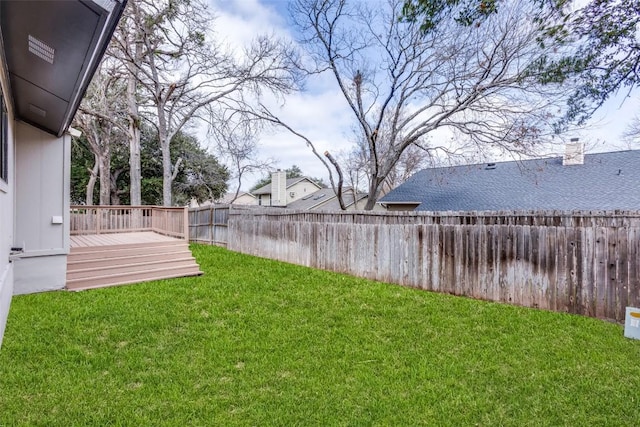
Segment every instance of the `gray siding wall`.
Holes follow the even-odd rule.
[[[70,135],[57,138],[24,123],[18,123],[16,130],[16,221],[15,245],[25,249],[21,259],[16,261],[14,294],[29,293],[63,288],[65,284],[66,266],[66,259],[69,249],[69,186],[70,164]]]
[[[15,170],[14,155],[15,151],[13,126],[14,124],[12,120],[8,120],[8,124],[9,128],[7,133],[9,138],[8,151],[8,177],[7,182],[0,180],[0,346],[1,346],[14,287],[14,276],[13,263],[9,261],[10,249],[13,243],[14,231],[14,198]]]

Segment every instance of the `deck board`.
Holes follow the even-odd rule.
[[[70,248],[90,247],[103,246],[121,245],[145,243],[168,242],[173,242],[181,240],[176,238],[162,235],[154,232],[149,231],[145,232],[115,233],[94,235],[74,235],[70,237]]]

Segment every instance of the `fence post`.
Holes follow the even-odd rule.
[[[216,241],[216,210],[215,206],[211,206],[211,214],[209,217],[209,237],[211,240],[211,245],[214,245]]]
[[[191,241],[190,240],[189,231],[189,208],[184,206],[183,210],[183,214],[184,222],[183,226],[184,232],[184,237],[187,242]]]

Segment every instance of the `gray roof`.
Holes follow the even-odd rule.
[[[306,177],[299,177],[295,178],[288,178],[286,181],[286,188],[288,188],[303,180],[307,180],[311,182],[320,188],[317,184],[310,179]],[[259,188],[250,194],[256,195],[271,194],[271,183]]]
[[[291,202],[287,205],[287,209],[304,210],[309,210],[318,209],[331,211],[332,210],[340,210],[340,206],[335,192],[330,188],[323,188],[300,199]],[[343,192],[343,200],[347,208],[354,203],[353,193],[346,188]],[[358,201],[367,196],[366,194],[358,193],[357,197]]]
[[[631,210],[640,209],[640,150],[624,151],[584,155],[584,164],[563,166],[561,157],[523,161],[497,162],[489,167],[487,163],[463,166],[424,169],[414,175],[406,182],[384,196],[379,202],[385,204],[414,202],[419,205],[416,210],[428,211],[513,210]]]

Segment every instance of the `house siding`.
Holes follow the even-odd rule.
[[[23,294],[51,290],[62,289],[65,285],[67,255],[69,251],[69,198],[70,136],[56,137],[23,123],[18,123],[16,130],[16,202],[15,245],[23,248],[23,254],[15,264],[15,275],[14,294]]]
[[[245,194],[240,195],[233,203],[233,204],[240,205],[253,205],[257,204],[256,198],[255,197],[245,193]]]
[[[3,263],[3,270],[0,274],[0,347],[1,347],[6,326],[10,306],[13,293],[13,265],[8,260],[8,256],[5,258],[3,253],[3,260],[6,259]]]
[[[287,203],[290,203],[312,193],[318,191],[319,187],[316,185],[306,180],[303,180],[287,188]],[[293,197],[291,197],[291,193],[295,193]]]
[[[271,206],[271,199],[270,194],[263,194],[258,196],[258,200],[257,204],[263,206]]]
[[[14,287],[14,268],[13,264],[10,260],[10,250],[13,244],[14,228],[14,196],[15,168],[14,155],[15,151],[14,136],[14,129],[11,111],[9,111],[9,119],[7,122],[8,150],[7,154],[8,158],[8,174],[6,182],[0,179],[0,345],[1,347]]]

